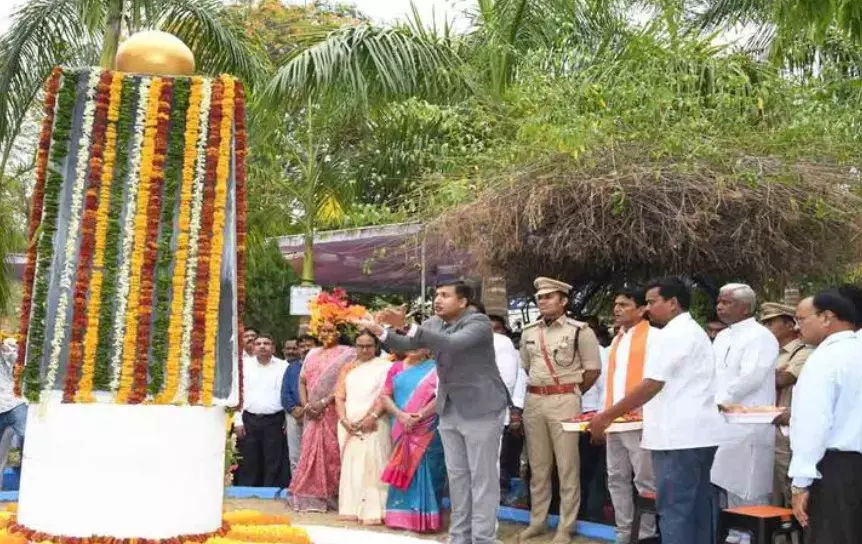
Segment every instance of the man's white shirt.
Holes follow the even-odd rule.
[[[520,357],[511,340],[505,335],[493,333],[495,358],[501,378],[509,393],[513,405],[517,408],[523,408],[527,385],[527,376],[520,363]],[[504,424],[509,425],[509,415],[507,411]]]
[[[614,377],[607,376],[607,380],[613,379],[613,399],[611,399],[611,405],[615,404],[624,398],[627,393],[626,388],[627,380],[628,364],[630,355],[631,343],[634,335],[633,328],[624,332],[618,339],[616,352]],[[655,348],[658,329],[654,327],[650,327],[647,337],[645,357],[648,356]],[[603,373],[609,372],[608,366],[605,366]],[[605,402],[605,395],[602,395],[603,402]],[[609,360],[609,353],[611,348],[607,348]],[[646,367],[646,358],[644,364]]]
[[[776,393],[774,378],[779,351],[779,345],[774,335],[752,317],[730,326],[718,334],[713,345],[715,355],[718,384],[716,404],[739,404],[750,407],[775,405]],[[711,478],[714,484],[746,500],[763,499],[772,491],[773,475],[775,428],[771,423],[754,425],[728,424],[725,442],[719,447],[712,467]]]
[[[716,385],[715,368],[711,342],[702,328],[688,313],[683,313],[671,320],[665,327],[654,334],[655,344],[647,353],[643,377],[664,383],[662,390],[643,407],[644,424],[642,447],[649,450],[681,450],[717,446],[721,440],[725,423],[715,404]]]
[[[604,402],[608,359],[610,347],[600,347],[599,349],[602,366],[601,372],[594,384],[587,392],[583,393],[581,401],[582,403],[582,413],[597,411],[601,411],[604,407]]]
[[[250,359],[244,360],[243,375],[244,380],[243,410],[254,414],[263,415],[273,414],[282,411],[281,392],[283,378],[288,365],[286,361],[272,356],[268,365],[261,365],[255,356]],[[234,417],[234,424],[242,425],[241,413],[237,412]]]
[[[817,465],[829,449],[841,451],[862,453],[862,373],[862,335],[847,331],[830,335],[808,358],[796,385],[795,394],[805,402],[794,402],[791,406],[790,435],[792,457],[788,473],[795,487],[808,487],[816,479],[821,477]]]

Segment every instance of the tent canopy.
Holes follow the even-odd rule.
[[[315,282],[324,287],[340,287],[359,292],[402,293],[419,292],[421,287],[424,243],[425,280],[427,285],[457,279],[470,271],[470,260],[468,254],[437,238],[425,237],[424,225],[417,223],[404,223],[316,233],[314,240]],[[277,242],[283,255],[299,273],[304,259],[304,237],[300,235],[278,237]]]

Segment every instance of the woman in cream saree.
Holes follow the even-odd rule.
[[[342,370],[336,390],[336,407],[339,418],[338,439],[341,452],[342,465],[339,489],[339,518],[374,525],[382,524],[387,495],[387,485],[379,479],[391,453],[390,427],[385,418],[379,420],[380,412],[379,398],[384,386],[391,362],[376,355],[378,347],[377,338],[367,333],[360,333],[355,340],[357,359]]]

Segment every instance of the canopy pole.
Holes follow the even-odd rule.
[[[420,304],[421,302],[420,313],[423,321],[425,320],[426,296],[426,276],[427,272],[426,253],[426,229],[424,225],[422,227],[420,267],[421,268],[420,289],[421,290],[420,297]]]

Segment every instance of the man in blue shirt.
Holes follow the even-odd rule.
[[[859,400],[862,396],[862,343],[855,333],[861,321],[853,302],[838,290],[831,290],[803,300],[796,309],[796,317],[802,340],[817,347],[806,363],[795,387],[794,395],[805,402],[794,402],[791,407],[790,436],[792,455],[789,471],[792,482],[792,500],[794,514],[801,524],[809,527],[811,543],[856,544],[862,542],[862,420],[859,410]]]
[[[286,413],[286,433],[291,474],[295,471],[300,458],[304,411],[299,394],[299,381],[304,358],[310,350],[318,344],[311,335],[304,335],[297,339],[287,340],[284,345],[284,356],[288,363],[282,383],[281,397],[282,405]]]

